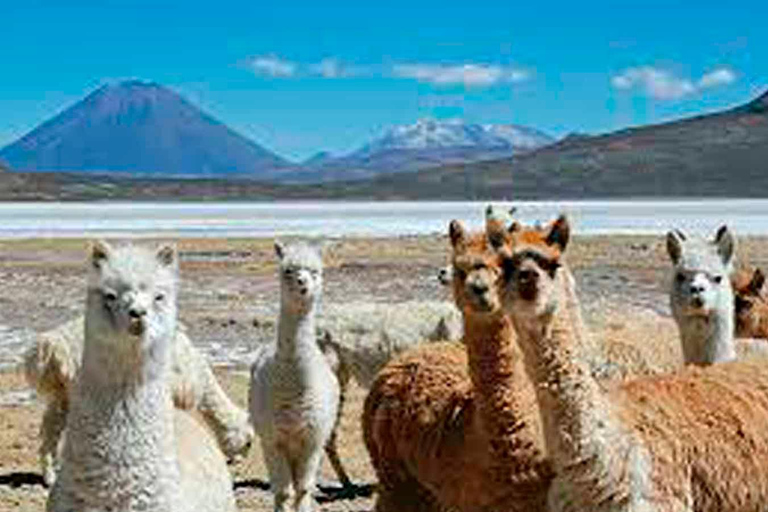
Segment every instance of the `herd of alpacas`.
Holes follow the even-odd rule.
[[[366,333],[319,310],[324,280],[321,249],[303,242],[275,243],[280,283],[280,314],[276,339],[253,354],[247,413],[232,402],[177,320],[179,254],[175,248],[94,242],[89,250],[85,315],[40,335],[25,359],[27,377],[46,401],[39,454],[51,512],[224,512],[236,509],[228,462],[247,453],[255,436],[259,437],[276,510],[311,511],[321,461],[325,453],[345,488],[352,485],[336,449],[336,428],[351,377],[368,389],[362,416],[363,437],[376,475],[377,512],[553,511],[716,512],[768,511],[768,303],[761,270],[734,270],[736,241],[725,225],[709,241],[673,230],[665,238],[671,265],[670,304],[686,365],[670,373],[609,378],[601,371],[605,353],[584,324],[576,283],[566,261],[572,228],[564,215],[544,225],[524,226],[509,212],[487,208],[485,229],[470,233],[458,220],[449,223],[450,265],[439,272],[439,281],[452,288],[454,304],[406,303],[373,310],[345,307],[343,313],[369,327]],[[397,329],[410,316],[419,317],[408,333]]]

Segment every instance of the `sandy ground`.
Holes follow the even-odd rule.
[[[35,331],[48,329],[80,313],[85,292],[83,264],[87,243],[81,240],[55,241],[28,241],[0,242],[0,451],[0,510],[43,511],[47,492],[42,486],[36,454],[42,409],[15,366]],[[223,386],[238,403],[245,405],[249,356],[253,349],[273,335],[278,292],[271,240],[206,240],[182,240],[182,288],[180,296],[180,315],[195,343],[214,361]],[[604,345],[611,363],[641,373],[667,370],[680,363],[675,328],[669,316],[666,291],[669,268],[662,237],[576,237],[569,250],[569,259],[578,283],[587,324]],[[326,250],[325,301],[335,303],[363,301],[395,302],[404,300],[449,298],[446,291],[436,282],[436,270],[447,262],[448,242],[445,236],[429,236],[388,239],[350,239],[332,243]],[[359,417],[366,390],[354,386],[342,423],[340,435],[342,459],[356,482],[363,484],[376,483],[361,437]],[[239,506],[243,510],[271,511],[271,496],[265,489],[266,472],[257,446],[246,459],[232,466]],[[765,267],[768,262],[768,238],[741,239],[738,250],[741,260]],[[318,508],[330,511],[372,511],[372,497],[324,501]],[[335,477],[327,464],[323,475],[331,481]]]

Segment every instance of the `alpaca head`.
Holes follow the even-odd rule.
[[[490,242],[500,255],[503,274],[501,282],[504,307],[511,315],[513,319],[540,319],[555,312],[561,299],[558,285],[560,277],[561,257],[567,246],[570,235],[570,227],[566,216],[561,216],[545,227],[527,228],[514,224],[504,232],[497,229],[489,229],[487,233]]]
[[[282,306],[297,313],[305,313],[312,309],[319,299],[322,292],[322,256],[319,248],[302,242],[284,244],[280,242],[275,242],[275,251],[280,263],[279,268],[281,288],[281,296]]]
[[[768,301],[762,292],[765,276],[758,267],[755,271],[740,270],[732,275],[731,281],[734,292],[735,332],[736,337],[750,338],[754,337],[761,338],[768,334],[761,329],[761,319],[768,310]]]
[[[707,317],[725,312],[729,315],[733,315],[733,298],[731,284],[729,278],[736,240],[726,226],[721,226],[712,241],[706,241],[698,238],[688,237],[679,230],[670,231],[667,235],[667,250],[673,265],[673,272],[670,297],[673,314],[678,322],[688,317]]]
[[[145,353],[153,353],[172,340],[176,328],[178,259],[176,249],[171,246],[163,246],[155,250],[126,244],[114,247],[104,242],[97,242],[90,249],[86,320],[89,332],[96,342],[109,345],[109,350],[119,359],[121,354],[136,356]]]
[[[453,270],[451,264],[446,266],[442,267],[438,270],[437,278],[440,284],[447,287],[451,285],[453,281]]]
[[[461,311],[465,313],[487,314],[499,312],[501,305],[496,285],[500,272],[497,256],[487,242],[487,237],[482,233],[469,234],[460,221],[452,220],[449,227],[449,235],[453,249],[452,260],[452,283],[455,302]]]

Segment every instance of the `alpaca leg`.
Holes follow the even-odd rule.
[[[338,431],[344,408],[348,384],[350,377],[349,372],[344,368],[336,373],[340,384],[340,390],[336,421],[330,437],[325,446],[325,452],[341,484],[344,489],[351,489],[353,485],[339,457],[337,447]]]
[[[292,476],[290,465],[286,456],[270,444],[262,441],[262,447],[267,468],[269,474],[270,486],[274,496],[274,512],[283,512],[287,511],[288,502],[291,496]]]
[[[229,460],[248,451],[254,436],[253,428],[248,419],[247,413],[235,405],[222,389],[211,368],[201,353],[194,348],[186,335],[181,332],[177,338],[176,357],[174,361],[178,382],[177,389],[185,391],[190,406],[197,408],[205,422],[214,434],[222,451]],[[179,397],[177,392],[176,402],[186,397]]]
[[[205,378],[203,382],[204,387],[199,410],[204,420],[215,434],[220,446],[229,460],[233,459],[237,455],[244,455],[250,449],[254,434],[254,430],[248,419],[247,413],[235,405],[223,390],[208,364],[204,363]]]
[[[55,481],[58,463],[58,448],[62,433],[66,425],[67,408],[65,404],[59,401],[49,401],[46,407],[40,429],[40,435],[42,440],[39,452],[40,462],[44,481],[47,486],[51,487]]]
[[[317,447],[308,454],[296,461],[293,472],[294,478],[296,496],[295,497],[295,508],[296,512],[311,512],[313,507],[313,498],[312,493],[316,484],[316,478],[322,459],[322,450]]]

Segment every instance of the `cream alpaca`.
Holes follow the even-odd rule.
[[[452,343],[425,344],[400,355],[384,367],[375,381],[365,403],[363,426],[366,445],[379,478],[378,511],[433,511],[451,509],[466,511],[495,510],[545,510],[545,496],[552,473],[542,451],[542,437],[533,387],[524,370],[510,321],[502,312],[494,284],[499,274],[498,259],[482,234],[469,236],[458,221],[450,225],[450,236],[453,247],[453,288],[455,300],[464,317],[464,344]]]
[[[706,511],[731,512],[763,509],[768,497],[768,431],[763,427],[768,419],[768,372],[759,361],[724,363],[704,368],[691,366],[670,375],[639,379],[606,389],[599,385],[579,355],[583,348],[572,327],[573,317],[564,305],[566,292],[559,268],[569,237],[568,222],[561,217],[536,239],[512,232],[508,245],[502,250],[504,279],[500,281],[505,307],[513,320],[525,358],[526,367],[536,385],[547,448],[556,472],[548,497],[550,511]]]
[[[318,250],[304,244],[287,245],[276,244],[275,249],[280,262],[281,310],[276,343],[265,346],[257,355],[251,369],[250,400],[251,417],[261,442],[275,500],[275,511],[286,511],[291,492],[295,493],[294,508],[300,512],[312,510],[312,493],[323,452],[336,424],[339,401],[339,383],[316,341],[316,312],[322,292],[322,261]]]
[[[61,435],[65,430],[71,392],[79,374],[82,355],[84,334],[84,317],[71,320],[52,330],[40,334],[35,345],[26,355],[26,375],[29,382],[47,402],[40,431],[41,443],[39,453],[44,479],[50,487],[54,481]],[[183,329],[179,326],[173,347],[172,366],[170,385],[175,407],[183,409],[197,409],[218,440],[220,447],[229,459],[246,452],[250,447],[254,434],[246,412],[234,404],[222,389],[204,358],[194,347]]]
[[[224,458],[212,437],[191,416],[174,408],[168,384],[176,335],[177,254],[173,248],[164,247],[155,252],[130,245],[113,247],[100,242],[92,250],[86,306],[85,333],[81,369],[71,395],[61,471],[49,496],[48,510],[52,512],[95,511],[209,512],[234,510],[232,483]]]
[[[737,357],[734,339],[734,302],[730,276],[736,240],[726,226],[721,226],[712,242],[688,238],[680,231],[670,231],[667,236],[667,250],[673,265],[673,275],[670,292],[670,304],[673,316],[679,329],[685,363],[706,364],[733,360]]]

